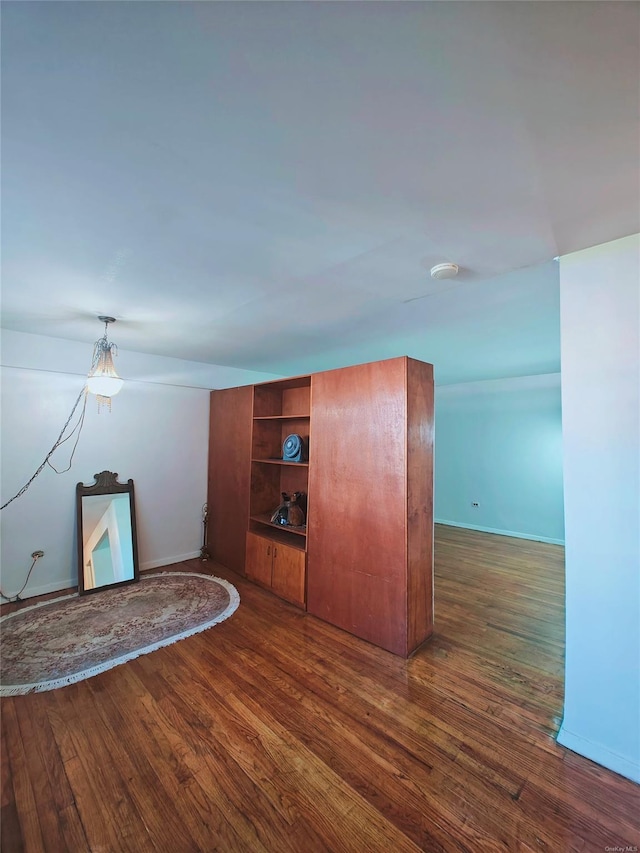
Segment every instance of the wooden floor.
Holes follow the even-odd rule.
[[[562,707],[563,639],[563,550],[559,547],[439,526],[436,538],[436,634],[413,658],[406,662],[302,613],[216,565],[192,561],[181,568],[217,573],[237,584],[242,605],[229,620],[208,631],[75,685],[54,691],[2,700],[2,851],[164,851],[228,851],[398,853],[405,851],[578,851],[633,850],[640,842],[640,787],[555,744]]]

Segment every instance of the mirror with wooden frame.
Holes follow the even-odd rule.
[[[76,489],[78,568],[78,590],[81,595],[138,581],[139,577],[133,480],[129,479],[127,484],[118,483],[118,473],[104,471],[94,475],[95,484],[90,486],[78,483]]]

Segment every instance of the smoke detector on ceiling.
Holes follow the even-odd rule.
[[[458,273],[459,269],[458,265],[451,263],[442,263],[432,267],[430,271],[431,277],[436,280],[449,279],[456,277]]]

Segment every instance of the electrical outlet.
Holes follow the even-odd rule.
[[[471,506],[475,508],[479,507],[479,502],[473,501],[472,500]]]
[[[43,557],[44,555],[44,551],[40,550],[35,550],[37,551],[32,552],[31,557],[35,560]]]

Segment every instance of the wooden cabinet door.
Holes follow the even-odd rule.
[[[245,536],[249,506],[252,403],[253,386],[242,387],[212,391],[210,401],[209,459],[208,482],[208,548],[212,558],[244,576],[245,550]]]
[[[247,577],[270,588],[272,584],[272,572],[273,550],[274,546],[271,541],[247,531],[246,540],[246,559],[245,568]]]
[[[308,612],[405,658],[432,633],[433,619],[433,366],[403,357],[312,375],[312,413],[313,441],[310,445],[309,494],[310,519],[307,535],[307,606]]]
[[[273,548],[274,554],[272,576],[272,588],[275,593],[293,603],[304,607],[305,601],[305,555],[303,551],[280,544],[274,544]]]
[[[407,432],[406,415],[406,358],[390,360],[314,374],[312,381],[312,415],[313,442],[310,446],[309,496],[310,518],[308,533],[307,607],[309,612],[360,637],[398,654],[406,654],[406,519],[407,509],[406,476]]]

